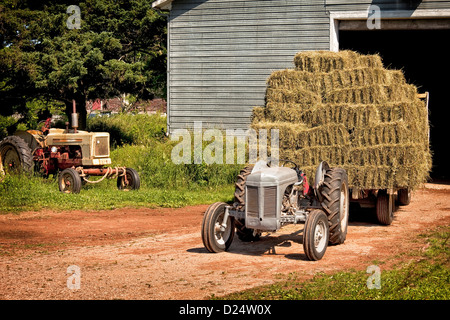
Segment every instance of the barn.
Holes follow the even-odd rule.
[[[446,96],[450,71],[450,60],[446,49],[450,39],[450,1],[436,0],[265,0],[158,0],[153,3],[154,8],[169,12],[168,25],[168,57],[167,72],[168,94],[167,100],[168,132],[193,126],[194,122],[201,122],[203,127],[213,127],[235,129],[245,129],[249,127],[252,107],[265,105],[266,80],[273,71],[293,67],[293,57],[297,52],[309,50],[328,50],[335,51],[350,49],[365,53],[380,53],[386,67],[403,70],[409,83],[417,85],[420,91],[430,93],[429,110],[431,126],[431,145],[434,156],[432,176],[435,180],[450,179],[450,154],[446,152],[448,135],[446,125],[449,115],[450,103]]]

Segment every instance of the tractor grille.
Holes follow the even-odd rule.
[[[94,137],[95,151],[95,156],[109,156],[109,141],[108,137]]]
[[[266,187],[262,188],[264,192],[264,197],[263,199],[264,203],[262,207],[264,211],[262,215],[266,218],[277,218],[276,202],[277,203],[277,186],[272,186],[270,187]],[[248,203],[247,208],[247,216],[252,217],[259,218],[259,191],[260,193],[259,187],[247,186],[247,199]]]
[[[277,216],[276,204],[277,200],[277,189],[276,185],[271,187],[265,187],[264,190],[264,216],[267,218],[276,218]]]
[[[259,216],[258,211],[259,211],[258,206],[258,188],[256,187],[248,186],[247,189],[247,199],[248,203],[247,208],[247,215],[250,217],[257,217]]]

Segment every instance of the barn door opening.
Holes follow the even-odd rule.
[[[431,148],[433,155],[433,166],[431,174],[432,181],[450,183],[450,154],[449,150],[450,128],[450,60],[448,56],[448,39],[450,39],[450,29],[442,28],[438,30],[429,29],[425,30],[365,30],[361,27],[356,30],[339,30],[339,50],[351,49],[366,54],[380,53],[385,66],[392,69],[402,69],[408,82],[417,86],[420,93],[430,92],[429,110]]]

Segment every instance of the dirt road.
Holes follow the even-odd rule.
[[[307,261],[303,252],[301,231],[303,226],[289,226],[274,234],[264,234],[260,242],[254,243],[244,243],[235,238],[229,252],[211,255],[204,249],[200,235],[201,219],[207,206],[188,207],[179,209],[133,209],[93,212],[74,211],[66,212],[40,212],[0,215],[0,299],[204,299],[212,294],[219,295],[277,281],[294,272],[306,279],[319,272],[353,269],[362,270],[375,263],[380,263],[381,270],[389,268],[407,257],[400,253],[423,248],[424,243],[418,240],[417,235],[436,226],[450,224],[450,186],[429,184],[413,194],[413,201],[409,206],[398,208],[393,225],[386,227],[377,225],[370,215],[351,212],[351,219],[346,242],[342,245],[329,247],[323,260],[315,262]],[[69,289],[67,282],[71,275],[67,272],[68,266],[79,266],[79,289]]]

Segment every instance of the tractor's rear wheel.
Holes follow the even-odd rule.
[[[225,211],[226,203],[218,202],[209,206],[204,215],[201,232],[203,244],[208,251],[214,253],[222,252],[228,250],[234,238],[235,230],[234,218],[230,216],[224,221],[225,215]],[[226,222],[226,227],[224,227],[224,222]]]
[[[26,173],[32,173],[34,166],[32,155],[32,151],[26,142],[21,138],[17,136],[9,136],[2,140],[0,144],[0,173],[7,173],[12,174],[25,172]]]
[[[330,244],[342,244],[346,239],[349,215],[349,200],[348,179],[346,171],[340,168],[332,168],[326,172],[323,185],[321,189],[321,193],[324,200],[322,201],[321,205],[328,217],[330,224],[330,234],[329,238]]]
[[[254,165],[249,165],[247,166],[241,170],[236,179],[235,187],[234,200],[234,207],[238,210],[242,211],[245,210],[245,185],[247,178],[248,175],[250,175],[254,167]]]
[[[377,195],[376,210],[377,219],[380,224],[385,225],[390,225],[392,222],[394,217],[395,205],[394,195],[388,194],[386,190],[380,190]]]
[[[82,185],[81,178],[77,171],[75,169],[71,168],[66,168],[68,169],[65,169],[60,173],[58,178],[59,190],[64,193],[79,193],[81,190]]]
[[[131,168],[126,168],[126,171],[125,176],[119,176],[117,179],[117,186],[119,190],[129,191],[130,190],[138,190],[140,187],[140,178],[136,170],[135,170]]]
[[[308,216],[305,225],[303,235],[303,245],[304,251],[308,259],[312,261],[316,261],[322,259],[326,251],[329,240],[329,227],[327,215],[321,210],[313,210]]]
[[[248,175],[250,175],[255,165],[249,165],[242,169],[237,177],[235,185],[234,202],[234,206],[237,210],[244,211],[245,209],[245,186]],[[237,219],[235,222],[236,229],[236,233],[241,241],[247,242],[256,241],[260,239],[261,234],[257,232],[253,229],[245,228],[245,219]]]

